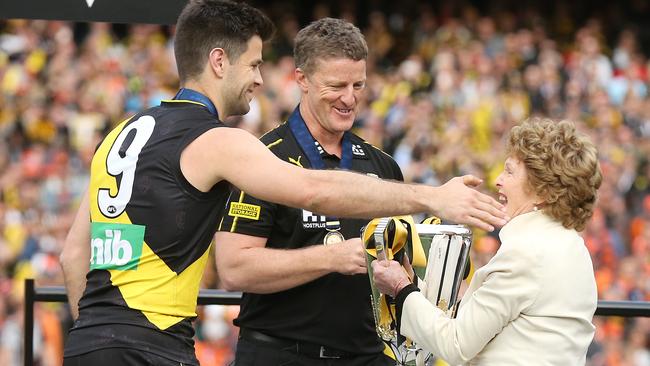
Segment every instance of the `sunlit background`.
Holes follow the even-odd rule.
[[[598,143],[604,178],[597,210],[583,234],[594,264],[600,300],[650,300],[650,100],[648,96],[650,65],[650,1],[636,0],[623,2],[498,1],[488,6],[480,2],[428,3],[413,1],[372,1],[301,4],[297,1],[275,1],[262,7],[279,26],[275,40],[265,48],[264,85],[246,116],[227,121],[258,136],[282,122],[298,102],[299,92],[293,78],[292,40],[301,26],[323,16],[342,17],[360,26],[370,48],[367,90],[355,127],[356,133],[395,157],[408,181],[437,185],[456,175],[472,173],[485,179],[484,191],[491,192],[503,160],[503,137],[510,127],[533,114],[574,121]],[[135,25],[11,19],[0,23],[0,365],[22,365],[22,280],[33,276],[39,286],[64,284],[57,258],[88,178],[88,167],[94,148],[107,131],[128,116],[175,94],[178,84],[172,52],[173,26]],[[588,365],[650,366],[650,318],[595,317],[596,335],[588,353]],[[238,307],[199,307],[196,352],[203,365],[226,365],[232,358],[237,330],[231,325]],[[59,365],[70,318],[65,303],[36,303],[35,358],[40,365]],[[473,254],[475,266],[486,263],[499,245],[498,235],[475,232]],[[220,287],[212,260],[202,281],[205,288]]]

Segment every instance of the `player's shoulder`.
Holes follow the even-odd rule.
[[[355,158],[364,159],[369,159],[375,163],[381,177],[390,179],[403,180],[403,175],[399,166],[392,156],[355,134],[351,133],[350,142],[351,140],[353,154]]]
[[[357,154],[364,154],[368,156],[368,158],[378,159],[378,160],[394,162],[394,159],[390,155],[379,148],[370,143],[354,133],[350,133],[350,140],[352,144],[353,152]]]

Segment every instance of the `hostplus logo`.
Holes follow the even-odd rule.
[[[326,216],[322,215],[314,214],[313,212],[302,209],[303,217],[303,221],[302,219],[303,228],[308,229],[321,229],[326,227]]]

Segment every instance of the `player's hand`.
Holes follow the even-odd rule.
[[[334,271],[342,274],[349,275],[360,274],[367,273],[366,258],[366,253],[362,242],[360,238],[354,238],[338,243],[328,245],[331,249],[330,253]]]
[[[393,260],[388,261],[384,260],[376,260],[371,263],[373,271],[373,278],[375,285],[379,291],[394,298],[399,292],[403,288],[411,283],[403,267],[397,262]]]
[[[487,231],[493,231],[495,226],[500,227],[504,225],[509,219],[505,213],[503,205],[491,197],[479,192],[474,188],[481,184],[483,180],[471,175],[467,175],[460,177],[456,177],[439,187],[441,193],[435,203],[437,209],[435,213],[447,220],[457,223],[478,227]]]

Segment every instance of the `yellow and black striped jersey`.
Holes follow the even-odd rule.
[[[185,147],[208,130],[225,126],[201,104],[186,100],[169,100],[126,120],[109,133],[98,147],[92,161],[89,194],[91,226],[91,257],[86,289],[79,303],[80,316],[71,329],[65,352],[66,356],[77,355],[104,347],[124,347],[142,349],[188,364],[197,364],[193,347],[191,320],[196,317],[196,304],[200,281],[208,258],[209,248],[229,191],[229,183],[221,181],[208,192],[200,192],[186,180],[180,169],[180,156]]]

